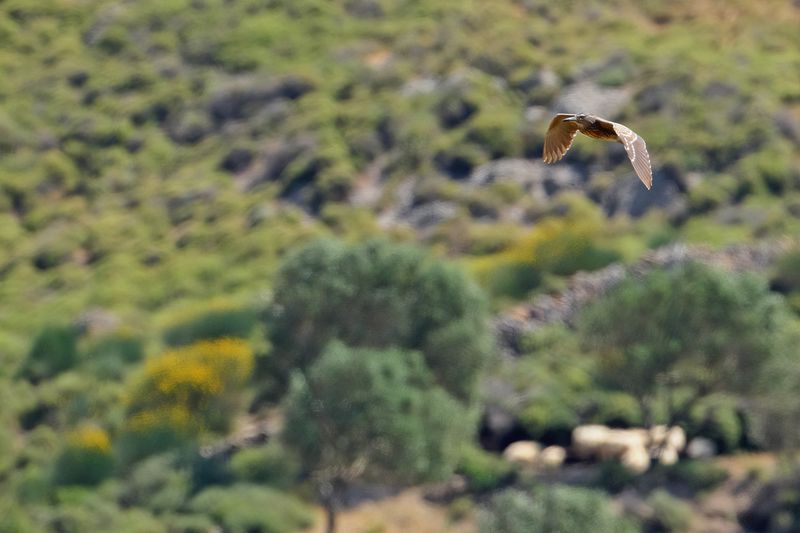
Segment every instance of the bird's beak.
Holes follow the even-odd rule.
[[[573,116],[572,117],[568,117],[563,119],[562,122],[575,122],[577,121],[577,117]]]

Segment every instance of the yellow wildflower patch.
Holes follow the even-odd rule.
[[[213,407],[217,406],[243,385],[250,376],[254,367],[253,352],[246,341],[225,338],[221,339],[201,341],[188,346],[176,348],[146,362],[142,378],[134,388],[129,398],[131,416],[129,423],[131,429],[151,427],[166,423],[177,428],[186,428],[190,426],[201,426],[204,417]]]
[[[70,435],[69,440],[70,446],[76,448],[94,450],[105,453],[111,452],[111,443],[108,433],[102,428],[92,425],[87,425],[79,428]]]

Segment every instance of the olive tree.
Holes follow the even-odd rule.
[[[452,473],[460,447],[469,436],[474,422],[466,407],[436,385],[419,352],[394,349],[352,349],[340,343],[333,343],[306,371],[294,373],[286,400],[286,426],[283,436],[285,443],[299,454],[317,487],[327,512],[329,533],[334,531],[336,514],[343,492],[351,482],[360,481],[401,484],[441,479]]]
[[[697,400],[714,392],[728,392],[741,395],[756,394],[773,362],[789,353],[786,306],[782,299],[769,291],[765,283],[753,276],[732,274],[699,264],[691,263],[668,269],[656,270],[639,279],[627,279],[582,314],[579,326],[586,348],[599,356],[599,376],[606,384],[629,393],[639,400],[646,422],[652,422],[653,406],[659,398],[664,400],[667,422],[672,423],[685,416]],[[675,401],[678,396],[681,400],[679,407]]]
[[[421,352],[436,381],[449,393],[463,401],[470,400],[480,370],[486,361],[490,346],[486,304],[480,289],[458,267],[433,259],[414,247],[376,240],[352,246],[336,240],[317,240],[290,255],[279,270],[275,283],[273,303],[267,321],[272,353],[273,370],[285,379],[293,368],[308,369],[332,340],[339,340],[350,346],[383,348],[400,347]]]
[[[285,443],[299,453],[328,511],[328,531],[334,531],[336,513],[345,487],[357,481],[403,484],[442,478],[451,473],[461,444],[472,435],[477,421],[473,413],[475,385],[491,349],[486,302],[479,288],[457,267],[435,259],[413,247],[376,240],[354,245],[332,240],[318,240],[290,255],[279,270],[267,323],[272,352],[269,360],[277,377],[287,381]]]

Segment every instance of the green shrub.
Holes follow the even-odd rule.
[[[736,187],[736,183],[734,178],[728,175],[715,176],[705,179],[690,189],[688,196],[688,200],[691,211],[695,214],[701,214],[706,213],[726,203],[731,197]]]
[[[737,165],[744,180],[753,183],[755,188],[763,189],[774,194],[780,194],[791,188],[793,175],[792,154],[791,148],[783,143],[776,143],[773,147],[750,154],[740,160]]]
[[[129,506],[143,507],[160,514],[169,511],[177,511],[182,507],[188,497],[191,486],[189,472],[177,464],[174,456],[170,454],[162,454],[145,459],[136,465],[124,481],[121,488],[121,498]]]
[[[170,533],[207,533],[215,530],[217,526],[215,525],[213,520],[205,514],[199,513],[190,514],[182,513],[177,514],[170,514],[159,516],[160,520],[168,529]]]
[[[644,526],[647,531],[654,531],[671,533],[672,532],[678,533],[688,531],[692,518],[692,509],[689,504],[673,496],[664,489],[657,489],[649,495],[646,501],[647,505],[652,509],[652,517],[647,520]]]
[[[203,491],[193,498],[188,507],[194,511],[210,515],[219,526],[229,533],[249,533],[255,531],[266,533],[290,533],[311,526],[314,520],[311,509],[293,497],[271,488],[244,484],[237,484],[223,488],[210,488]]]
[[[542,280],[542,275],[540,271],[532,265],[525,263],[508,263],[506,264],[500,264],[486,274],[485,284],[488,292],[495,297],[504,297],[518,300],[522,300],[541,284]]]
[[[114,467],[114,460],[108,435],[104,430],[91,426],[86,426],[78,430],[69,437],[69,442],[56,461],[54,475],[54,482],[59,485],[96,485],[111,475]]]
[[[210,486],[217,485],[227,485],[233,481],[233,477],[228,458],[221,454],[217,455],[206,456],[198,453],[192,453],[190,463],[192,492],[196,493]]]
[[[635,483],[639,476],[634,472],[618,461],[614,460],[601,462],[598,468],[593,482],[594,486],[599,487],[610,493],[617,493],[631,486]]]
[[[703,436],[714,441],[720,451],[724,453],[737,450],[742,442],[743,434],[742,422],[734,399],[722,398],[702,402],[693,408],[690,415],[691,421],[691,429],[690,434]]]
[[[114,501],[97,492],[73,487],[68,487],[59,491],[56,505],[50,505],[45,513],[39,517],[46,520],[45,531],[59,531],[65,533],[80,533],[90,531],[114,531],[122,533],[168,533],[165,525],[157,518],[143,509],[137,508],[124,509],[119,507]]]
[[[24,363],[20,370],[20,374],[34,383],[54,376],[59,373],[71,368],[76,364],[78,358],[77,343],[77,335],[74,328],[67,326],[50,326],[43,329],[36,337]]]
[[[17,474],[15,493],[18,502],[26,504],[45,504],[50,502],[53,494],[53,478],[51,469],[47,469],[38,465],[29,465]]]
[[[694,492],[701,492],[710,490],[722,483],[728,478],[728,472],[722,467],[710,461],[700,460],[684,460],[666,469],[668,479],[674,482],[685,484],[688,488]]]
[[[603,70],[599,75],[597,79],[599,84],[610,87],[616,87],[624,85],[631,77],[632,70],[628,65],[620,64],[613,65]]]
[[[774,268],[770,281],[771,289],[784,293],[788,293],[800,291],[800,251],[792,251],[782,257]]]
[[[130,39],[125,29],[119,26],[111,26],[103,32],[96,44],[101,50],[110,55],[116,55],[121,53],[131,44]]]
[[[150,455],[174,449],[183,448],[192,442],[191,436],[181,422],[172,421],[169,415],[165,413],[164,417],[154,418],[143,423],[135,420],[127,424],[116,442],[116,446],[120,461],[124,465],[131,464]]]
[[[580,420],[578,414],[575,409],[561,398],[553,396],[547,396],[536,400],[523,409],[519,416],[520,422],[527,432],[534,439],[560,443],[565,443],[569,441],[572,429],[579,424]]]
[[[470,121],[466,138],[482,148],[494,159],[502,157],[511,157],[520,153],[522,146],[518,128],[519,120],[517,112],[505,109],[493,109],[479,112],[477,116]]]
[[[637,530],[633,522],[615,514],[608,497],[600,491],[562,486],[547,486],[536,490],[533,495],[511,489],[503,491],[493,497],[479,518],[478,531],[482,533],[543,533],[558,532],[581,533],[615,533],[632,532]]]
[[[494,490],[511,482],[515,476],[512,465],[500,457],[473,446],[469,446],[463,450],[457,467],[455,471],[466,478],[470,491],[483,492]]]
[[[120,379],[126,371],[126,366],[141,361],[144,354],[142,338],[125,333],[114,333],[99,338],[88,348],[85,358],[88,364],[99,376]]]
[[[796,293],[788,296],[787,301],[789,306],[795,314],[800,315],[800,292]]]
[[[5,417],[0,418],[3,424],[0,428],[0,476],[4,475],[9,468],[13,465],[14,459],[14,443],[16,436],[13,428],[15,427],[4,420]]]
[[[471,497],[465,496],[455,497],[448,505],[447,510],[448,519],[452,522],[459,522],[468,518],[474,513],[475,505]]]
[[[164,331],[164,341],[171,346],[180,346],[190,344],[196,341],[219,338],[236,338],[247,339],[250,335],[257,322],[257,315],[253,309],[243,308],[239,309],[222,309],[205,312],[197,315],[185,321],[172,326]]]
[[[143,343],[141,338],[126,332],[119,332],[107,335],[97,339],[87,351],[87,358],[96,358],[113,357],[118,359],[127,364],[139,362],[143,357]]]
[[[33,533],[38,531],[33,522],[22,507],[14,500],[5,497],[0,500],[0,516],[2,516],[2,520],[0,520],[0,533]]]
[[[293,485],[299,477],[301,465],[297,458],[277,442],[270,442],[269,444],[240,451],[233,456],[230,461],[230,468],[236,480],[268,485],[278,488],[285,489]]]
[[[593,422],[606,425],[612,427],[636,427],[642,425],[642,417],[641,408],[635,398],[625,393],[611,392],[602,392],[596,398],[594,408],[597,410],[593,413],[592,420]]]

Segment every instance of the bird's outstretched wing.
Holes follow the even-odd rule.
[[[578,130],[578,125],[574,122],[563,122],[563,119],[572,116],[571,114],[559,113],[551,121],[546,134],[544,144],[543,157],[544,163],[553,163],[561,159],[569,149]]]
[[[636,133],[624,125],[611,122],[613,128],[624,147],[636,173],[642,182],[648,190],[652,187],[652,172],[649,155],[647,150],[645,141]]]

